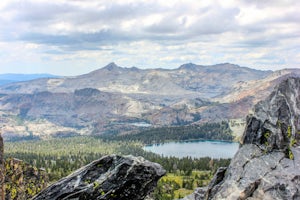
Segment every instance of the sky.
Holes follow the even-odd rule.
[[[276,70],[284,68],[300,68],[300,0],[151,0],[10,0],[0,0],[0,73],[49,73],[59,75],[79,75],[103,67],[112,61],[121,67],[156,68],[176,68],[185,63],[193,63],[201,65],[210,65],[227,62],[261,70]]]

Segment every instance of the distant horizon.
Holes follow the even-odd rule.
[[[124,69],[137,68],[141,70],[161,69],[170,70],[174,70],[179,68],[184,65],[189,64],[193,64],[199,66],[213,66],[223,64],[229,64],[238,66],[242,68],[247,68],[255,70],[264,71],[275,71],[287,69],[299,69],[297,68],[284,68],[275,70],[269,69],[257,69],[250,67],[246,66],[242,66],[235,63],[228,63],[230,62],[212,64],[206,65],[195,63],[184,63],[173,68],[167,67],[164,68],[164,67],[143,68],[138,66],[122,66],[117,63],[113,62],[111,62],[101,67],[92,69],[91,71],[87,71],[83,73],[77,74],[56,74],[50,73],[46,71],[44,72],[38,73],[32,72],[34,73],[26,72],[15,72],[1,73],[1,71],[0,70],[0,75],[44,75],[63,76],[77,76],[90,73],[97,70],[104,68],[110,65],[111,64],[115,64],[115,65]]]

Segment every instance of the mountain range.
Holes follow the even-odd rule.
[[[5,137],[15,137],[21,135],[37,135],[41,137],[47,137],[53,134],[63,133],[86,134],[128,133],[145,126],[168,126],[194,124],[226,120],[230,121],[233,127],[247,115],[253,105],[267,96],[280,81],[291,76],[299,76],[300,70],[296,69],[286,69],[278,71],[266,71],[256,70],[228,63],[206,66],[189,63],[174,69],[153,69],[125,68],[118,66],[113,62],[102,68],[83,75],[72,77],[53,77],[43,78],[27,81],[11,83],[0,86],[0,122],[6,127],[2,128]]]

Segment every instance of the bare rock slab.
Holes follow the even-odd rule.
[[[116,199],[130,200],[134,199],[137,200],[144,199],[156,186],[158,181],[166,172],[159,164],[150,162],[141,157],[112,155],[110,156],[106,156],[87,165],[50,186],[34,197],[33,200],[44,200],[48,199],[55,200],[70,200],[107,199],[111,200]]]

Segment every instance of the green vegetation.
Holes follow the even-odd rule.
[[[291,149],[288,147],[286,151],[286,157],[292,160],[294,160],[294,155]]]
[[[290,138],[291,138],[292,135],[291,126],[288,126],[287,133],[287,137]]]
[[[8,158],[5,163],[5,169],[6,173],[5,180],[5,193],[6,199],[29,199],[46,187],[46,183],[48,182],[48,178],[47,174],[43,171],[29,165],[20,160]]]
[[[142,142],[132,141],[104,141],[104,140],[91,137],[74,137],[72,138],[53,139],[48,141],[36,141],[10,142],[6,143],[6,157],[15,157],[23,160],[39,168],[44,168],[49,174],[50,181],[55,181],[86,164],[107,154],[117,154],[124,155],[131,154],[137,156],[142,156],[151,161],[159,163],[167,170],[168,175],[159,182],[157,189],[154,193],[155,199],[170,199],[169,193],[170,194],[177,198],[181,194],[191,193],[194,188],[198,186],[202,186],[206,185],[214,172],[221,166],[228,166],[230,159],[212,159],[207,157],[194,159],[190,157],[181,158],[171,157],[165,157],[152,153],[144,151]]]
[[[292,138],[290,142],[290,147],[294,146],[297,142],[298,141],[294,138]]]
[[[201,171],[193,170],[191,174],[187,176],[187,175],[177,172],[173,173],[168,173],[165,177],[161,178],[156,189],[153,194],[154,199],[161,199],[165,200],[169,199],[171,200],[175,199],[182,198],[192,193],[196,187],[200,187],[208,185],[212,177],[212,175],[211,171]]]
[[[189,140],[193,139],[216,140],[227,140],[232,141],[233,137],[231,131],[227,122],[220,123],[208,123],[201,125],[194,125],[174,127],[151,128],[143,130],[136,134],[126,135],[111,135],[88,137],[54,138],[50,140],[39,140],[35,138],[20,138],[25,140],[24,141],[14,142],[7,142],[5,155],[8,160],[12,157],[20,159],[38,168],[44,168],[49,175],[49,181],[53,182],[69,174],[75,170],[107,154],[112,154],[141,156],[151,161],[161,164],[167,171],[167,175],[160,180],[156,189],[153,194],[153,199],[166,200],[184,197],[192,192],[194,188],[207,185],[215,172],[220,166],[229,166],[230,159],[212,159],[208,157],[200,158],[196,158],[186,157],[182,158],[170,157],[165,157],[149,152],[143,150],[144,144],[161,143],[168,141]],[[29,184],[25,190],[26,195],[30,196],[36,194],[41,188]],[[19,195],[11,184],[7,185],[11,199]]]
[[[264,133],[263,136],[263,142],[265,146],[264,153],[266,154],[268,151],[269,145],[270,147],[268,140],[270,136],[270,132],[268,131]]]
[[[118,135],[111,135],[99,136],[108,141],[112,140],[123,141],[138,141],[142,142],[146,144],[163,143],[167,141],[177,141],[197,139],[212,140],[217,140],[232,141],[234,138],[227,122],[224,121],[220,123],[207,123],[200,125],[179,126],[175,127],[169,127],[151,128],[140,132],[136,134]]]
[[[119,150],[122,145],[129,145],[133,147],[137,146],[141,147],[142,145],[139,143],[133,142],[121,144],[120,142],[103,142],[103,141],[88,137],[72,137],[74,138],[59,139],[55,139],[44,141],[35,141],[13,142],[6,143],[6,150],[5,157],[13,157],[24,160],[30,164],[39,168],[45,168],[50,175],[50,180],[54,181],[62,177],[67,175],[71,172],[90,162],[103,156],[109,154],[122,154]]]

